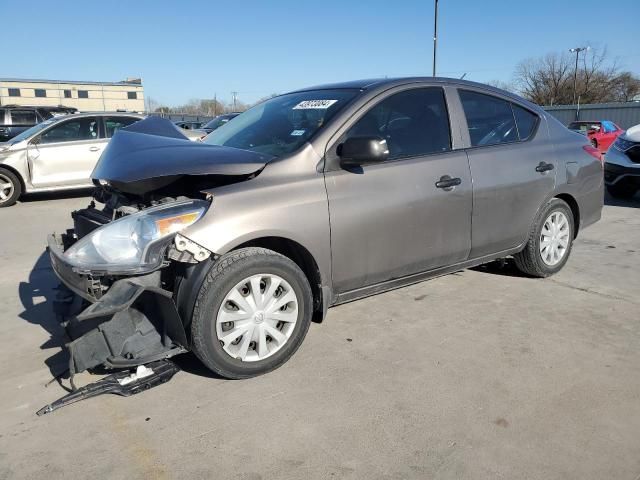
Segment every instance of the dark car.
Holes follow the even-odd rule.
[[[208,133],[210,133],[239,115],[239,113],[231,113],[227,114],[219,115],[200,127],[200,128]]]
[[[613,197],[620,198],[629,199],[635,196],[640,189],[640,124],[630,128],[624,133],[618,137],[606,154],[604,168],[604,176],[607,190]]]
[[[184,120],[180,121],[175,121],[174,123],[176,126],[185,130],[189,130],[200,129],[202,125],[203,122],[190,120]]]
[[[94,203],[73,213],[74,229],[48,238],[53,270],[70,289],[88,302],[69,317],[71,373],[103,365],[111,368],[141,365],[191,350],[211,370],[227,378],[245,378],[269,372],[286,362],[301,345],[312,319],[321,320],[329,307],[510,256],[519,270],[533,277],[547,277],[561,270],[568,260],[574,240],[580,231],[600,219],[604,194],[603,169],[599,154],[584,137],[573,133],[543,109],[509,92],[464,80],[437,78],[405,78],[357,81],[302,89],[263,101],[207,136],[202,143],[186,141],[167,120],[151,117],[117,131],[92,174],[97,186]],[[410,359],[416,352],[396,352]]]
[[[77,109],[70,107],[21,106],[15,105],[4,105],[0,107],[0,142],[6,142],[24,131],[45,120],[47,120],[57,115],[63,115],[77,112]]]

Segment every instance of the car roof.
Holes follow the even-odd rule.
[[[414,77],[378,78],[357,80],[313,86],[306,88],[295,90],[288,93],[297,93],[314,90],[337,89],[358,89],[363,91],[376,90],[385,90],[389,88],[415,83],[423,83],[440,84],[443,86],[458,86],[476,88],[509,97],[536,110],[541,111],[539,107],[516,94],[489,85],[471,81],[453,78],[443,77],[423,77],[417,76]]]

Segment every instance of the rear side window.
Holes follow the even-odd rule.
[[[514,142],[518,140],[518,136],[515,121],[510,102],[488,95],[461,89],[459,92],[466,118],[472,146],[483,146]]]
[[[537,124],[538,116],[526,109],[512,103],[512,106],[520,141],[524,141],[531,137]]]
[[[138,118],[128,117],[104,117],[107,138],[111,138],[116,132],[118,130],[138,121]]]
[[[10,110],[11,120],[12,125],[18,125],[27,126],[36,124],[36,116],[35,111],[25,110]]]
[[[383,100],[365,113],[347,133],[345,138],[364,136],[376,136],[387,140],[389,151],[389,160],[445,152],[451,150],[451,142],[449,122],[444,93],[440,87],[413,89],[395,94]]]

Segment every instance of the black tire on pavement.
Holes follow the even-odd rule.
[[[574,218],[571,210],[567,203],[562,200],[557,198],[552,198],[540,211],[531,229],[525,248],[520,252],[514,255],[515,265],[521,272],[534,277],[544,278],[554,274],[561,270],[566,263],[570,255],[573,241],[575,234]],[[560,212],[564,214],[568,221],[568,245],[562,257],[558,263],[554,265],[547,264],[543,259],[540,250],[541,235],[545,222],[554,212]]]
[[[299,347],[306,336],[311,320],[313,299],[308,280],[298,265],[288,258],[276,252],[263,248],[249,247],[230,252],[220,257],[211,267],[201,283],[193,311],[191,329],[193,351],[206,367],[222,377],[233,379],[249,378],[267,373],[286,363]],[[292,332],[284,345],[272,355],[260,360],[245,362],[238,358],[234,358],[224,350],[222,343],[218,338],[216,331],[217,316],[226,295],[242,281],[254,275],[270,275],[278,276],[286,281],[292,288],[297,298],[297,307],[298,315]]]

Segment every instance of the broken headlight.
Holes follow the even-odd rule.
[[[131,274],[146,273],[159,267],[162,261],[165,247],[177,232],[198,221],[208,208],[209,203],[201,200],[192,200],[184,202],[173,203],[150,208],[134,214],[123,217],[99,228],[84,237],[68,249],[64,254],[66,261],[79,273],[104,271],[113,274]]]

